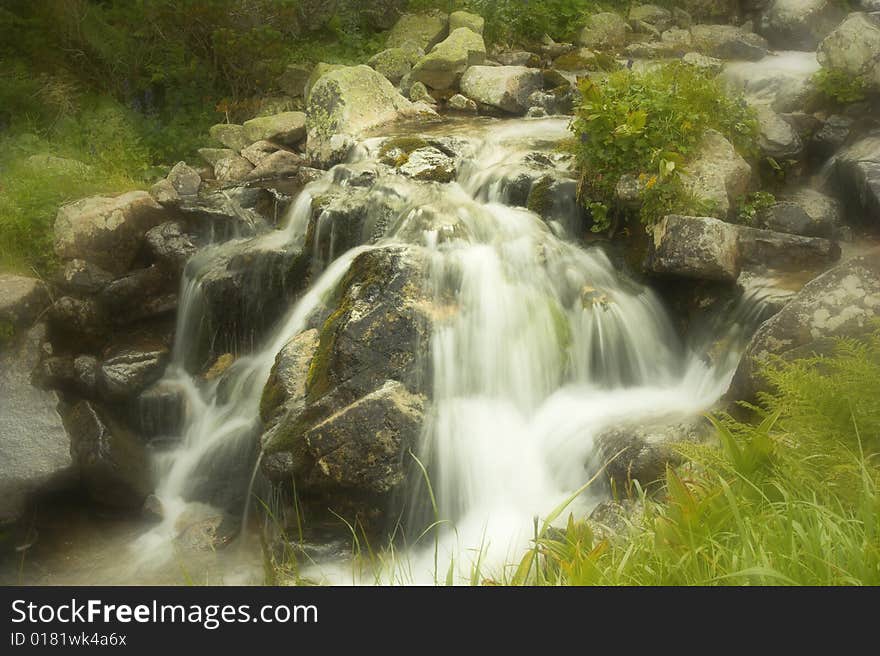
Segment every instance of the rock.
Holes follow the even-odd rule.
[[[152,490],[153,484],[149,460],[146,450],[136,437],[114,420],[102,409],[88,401],[80,401],[64,415],[64,424],[70,437],[70,451],[76,463],[83,484],[91,497],[97,502],[114,508],[139,510]]]
[[[375,516],[391,516],[395,510],[387,505],[392,494],[403,487],[407,465],[405,454],[420,434],[424,401],[419,363],[427,352],[429,321],[423,310],[427,301],[422,285],[425,263],[416,249],[402,246],[387,246],[360,254],[341,283],[336,306],[319,329],[318,345],[315,349],[313,336],[293,344],[286,357],[276,362],[275,380],[281,382],[280,367],[288,362],[295,381],[305,368],[304,361],[314,349],[306,378],[304,397],[301,389],[278,384],[264,393],[262,416],[283,418],[263,436],[268,472],[275,480],[288,481],[295,475],[298,493],[322,509],[330,504],[339,512],[353,511],[366,519]],[[300,411],[287,412],[283,406],[296,398],[292,406]]]
[[[880,90],[880,19],[870,14],[860,13],[852,13],[820,43],[817,55],[818,61],[824,68],[841,71],[861,79],[868,85]]]
[[[673,20],[677,28],[689,30],[693,23],[693,19],[689,12],[683,9],[676,7],[672,9]]]
[[[767,42],[763,37],[730,25],[696,25],[691,28],[691,33],[695,47],[704,54],[723,59],[758,61],[768,54]]]
[[[145,236],[145,241],[148,249],[155,259],[161,263],[169,265],[174,272],[182,272],[183,268],[188,260],[196,251],[197,247],[192,236],[186,233],[181,223],[176,221],[170,221],[162,224],[148,231]]]
[[[764,105],[755,106],[759,128],[759,137],[758,144],[763,154],[779,161],[799,158],[803,152],[803,143],[793,127],[768,106]]]
[[[264,160],[271,155],[279,151],[284,151],[291,152],[286,149],[274,143],[264,140],[252,143],[241,151],[241,156],[250,162],[254,167],[258,166]]]
[[[335,70],[321,77],[311,92],[307,109],[308,141],[308,150],[312,159],[326,164],[339,162],[348,151],[352,143],[352,136],[367,130],[417,113],[416,107],[399,93],[386,78],[367,66],[357,66]]]
[[[70,485],[75,477],[69,442],[57,409],[59,398],[56,393],[38,389],[30,384],[30,375],[40,357],[40,346],[46,338],[46,325],[38,324],[6,348],[0,350],[0,397],[2,404],[0,415],[0,525],[19,519],[32,495]]]
[[[880,132],[866,137],[843,150],[835,158],[833,173],[833,179],[836,186],[840,191],[839,197],[845,201],[855,222],[876,227],[880,226]]]
[[[621,16],[612,12],[601,12],[588,17],[585,26],[579,35],[578,41],[583,47],[601,49],[623,47],[626,43],[628,26]]]
[[[818,63],[811,53],[781,53],[768,56],[756,62],[732,62],[725,65],[720,78],[734,91],[743,94],[752,105],[769,105],[775,112],[784,113],[797,111],[807,106],[815,94],[815,85],[812,78],[819,69]]]
[[[583,209],[577,199],[577,181],[564,176],[557,172],[552,172],[543,175],[533,182],[529,190],[525,206],[531,211],[537,214],[550,225],[558,224],[571,235],[580,235],[583,229]]]
[[[13,328],[28,327],[39,317],[50,304],[50,298],[46,285],[39,279],[8,274],[0,274],[0,328],[5,324]]]
[[[161,205],[167,207],[172,207],[180,202],[180,197],[173,185],[169,180],[163,178],[150,187],[150,195]]]
[[[413,102],[423,102],[427,104],[433,105],[436,101],[430,94],[426,86],[421,82],[414,82],[409,90],[409,99]]]
[[[649,245],[649,251],[644,265],[646,270],[656,273],[696,279],[735,282],[740,272],[737,231],[732,225],[713,218],[668,215],[653,228],[653,237]]]
[[[477,103],[473,100],[461,94],[456,94],[447,101],[448,108],[456,111],[472,113],[478,113],[478,108]]]
[[[836,243],[827,239],[807,237],[775,231],[757,229],[744,226],[737,226],[736,231],[740,259],[743,265],[751,265],[778,270],[811,271],[826,269],[840,258],[841,250]]]
[[[306,94],[306,87],[312,71],[311,67],[300,64],[289,64],[278,80],[278,87],[288,96],[292,98],[304,98]]]
[[[254,168],[252,164],[241,156],[233,154],[217,161],[214,165],[214,175],[216,180],[222,182],[241,182],[245,180]]]
[[[461,80],[461,92],[478,103],[491,106],[513,114],[524,114],[529,107],[529,95],[543,88],[543,76],[539,70],[525,67],[503,66],[496,67],[472,66],[465,73]]]
[[[306,113],[293,111],[253,119],[244,123],[245,134],[251,143],[264,140],[288,146],[294,146],[304,139],[306,135]]]
[[[161,222],[165,216],[161,206],[145,191],[133,191],[113,197],[94,196],[64,205],[59,210],[54,225],[54,242],[55,252],[61,259],[82,259],[97,265],[112,273],[123,273],[130,268],[140,248],[143,236],[147,230]]]
[[[424,52],[420,50],[410,50],[403,48],[390,48],[374,55],[368,62],[369,65],[386,78],[393,84],[397,84],[411,71],[413,64],[417,62],[420,57],[424,56]]]
[[[98,360],[94,356],[84,355],[80,355],[75,358],[73,364],[73,369],[74,381],[78,389],[84,394],[89,396],[95,394],[97,390],[99,370],[100,366]]]
[[[407,161],[398,168],[400,173],[417,180],[447,183],[453,181],[456,175],[456,169],[454,160],[436,148],[432,147],[418,149],[409,154]]]
[[[696,52],[689,52],[682,57],[682,61],[686,64],[698,68],[703,69],[712,73],[716,73],[720,72],[724,64],[722,60],[713,57],[709,57]]]
[[[278,210],[277,198],[270,192],[259,188],[237,187],[227,187],[214,192],[203,194],[198,198],[180,205],[176,210],[178,216],[196,236],[199,242],[222,241],[234,238],[252,236],[268,227],[265,216],[273,219]]]
[[[311,90],[318,81],[322,77],[328,73],[338,70],[346,68],[346,66],[338,64],[330,64],[322,62],[318,62],[313,69],[306,84],[305,93],[305,98],[307,102],[311,92]]]
[[[692,39],[689,29],[671,28],[664,31],[661,35],[661,41],[670,47],[672,51],[681,54],[688,52],[692,45]]]
[[[811,153],[822,161],[827,159],[843,148],[851,133],[855,121],[851,117],[836,114],[827,118],[820,129],[814,134],[810,144]]]
[[[137,410],[136,425],[140,434],[146,439],[167,438],[180,435],[184,426],[189,410],[186,391],[182,387],[180,383],[164,379],[151,386],[141,393],[137,401]]]
[[[751,169],[748,163],[737,153],[732,145],[721,134],[714,130],[707,130],[695,155],[686,167],[686,173],[682,173],[682,181],[686,189],[698,198],[708,202],[714,206],[713,216],[726,217],[739,198],[747,193],[751,176]]]
[[[700,443],[706,440],[711,433],[711,425],[704,419],[659,418],[653,422],[642,424],[630,424],[608,429],[597,436],[595,442],[594,470],[606,465],[602,476],[616,496],[626,496],[634,481],[638,481],[643,489],[653,489],[665,483],[667,466],[677,466],[685,460],[675,446],[682,443]]]
[[[125,400],[134,398],[162,377],[170,355],[168,348],[163,345],[157,345],[151,350],[144,351],[136,348],[123,348],[111,353],[100,366],[98,383],[101,391],[109,400]]]
[[[269,378],[264,389],[261,401],[261,418],[265,426],[273,427],[289,413],[299,413],[304,409],[306,398],[306,383],[311,362],[319,346],[319,330],[309,329],[297,335],[284,346],[277,356]]]
[[[386,43],[387,48],[401,47],[409,41],[422,50],[427,51],[445,38],[448,32],[448,15],[441,13],[435,12],[426,14],[406,14],[401,17],[390,31]]]
[[[826,36],[843,21],[845,13],[840,4],[834,0],[773,0],[768,8],[763,14],[760,23],[760,31],[775,49],[813,51]]]
[[[513,51],[499,54],[495,59],[499,63],[504,66],[525,66],[537,68],[541,68],[541,58],[534,53],[526,51]]]
[[[204,161],[209,164],[212,168],[216,166],[216,164],[223,160],[231,157],[235,157],[238,153],[232,149],[226,148],[202,148],[197,151]]]
[[[287,150],[278,150],[260,161],[260,162],[248,175],[246,179],[250,181],[269,180],[291,177],[295,176],[301,167],[305,165],[305,160],[300,156]]]
[[[69,158],[60,157],[46,153],[28,156],[25,161],[26,165],[33,170],[38,171],[44,175],[48,175],[62,177],[69,177],[71,176],[80,177],[94,173],[92,167],[78,160]]]
[[[63,334],[70,334],[81,337],[93,337],[103,335],[108,329],[108,321],[96,302],[92,299],[84,300],[66,296],[57,300],[52,306],[49,313],[49,321],[53,328]]]
[[[759,215],[759,220],[764,227],[779,232],[810,237],[835,238],[840,230],[841,216],[839,205],[833,199],[808,189],[804,189],[794,196],[792,200],[785,200],[774,204]],[[814,214],[809,213],[806,208],[810,208]],[[810,193],[815,193],[816,197],[809,196]],[[804,202],[796,202],[799,197]]]
[[[179,196],[184,198],[197,196],[201,185],[201,178],[197,171],[187,165],[185,162],[181,161],[176,164],[168,174],[167,179],[172,185]]]
[[[454,11],[449,16],[449,32],[451,33],[460,28],[467,28],[482,36],[484,31],[485,21],[482,16],[464,11]]]
[[[872,255],[850,259],[811,281],[778,313],[762,325],[753,337],[739,365],[730,391],[735,399],[752,399],[758,391],[767,390],[767,384],[760,373],[760,366],[771,356],[809,356],[822,341],[828,338],[857,336],[870,331],[872,324],[880,315],[880,257]]]
[[[790,193],[785,196],[785,200],[793,203],[800,207],[809,218],[811,223],[807,231],[803,235],[830,238],[839,238],[843,225],[843,207],[839,201],[816,190],[806,187]]]
[[[177,287],[171,275],[160,265],[154,264],[145,268],[135,270],[111,282],[98,294],[97,299],[102,314],[108,322],[118,325],[125,325],[175,311],[177,304],[176,292]]]
[[[446,39],[435,46],[413,67],[412,80],[423,82],[427,87],[437,90],[443,90],[453,88],[467,68],[482,64],[486,55],[486,48],[482,36],[467,28],[459,28],[450,34]]]
[[[97,266],[84,260],[74,259],[66,263],[56,278],[55,283],[64,291],[76,295],[93,295],[105,288],[113,279],[113,275]]]
[[[635,5],[630,9],[628,17],[631,22],[644,22],[654,27],[661,32],[670,28],[674,24],[672,13],[667,9],[655,5],[645,4],[643,5]]]
[[[209,134],[212,139],[221,144],[226,148],[238,153],[249,144],[253,141],[248,138],[244,127],[240,125],[226,123],[224,124],[216,124],[209,129]]]
[[[632,59],[661,59],[673,56],[681,51],[675,44],[660,42],[636,42],[625,47],[623,52],[625,56]]]

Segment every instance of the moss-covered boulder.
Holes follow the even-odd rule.
[[[880,20],[875,15],[866,13],[852,13],[821,42],[817,55],[819,62],[823,67],[844,72],[863,81],[868,85],[880,91]]]
[[[412,79],[423,83],[432,89],[441,90],[453,88],[468,67],[482,64],[486,56],[486,48],[482,36],[467,28],[462,27],[455,30],[445,40],[438,44],[414,66],[412,73]]]
[[[243,127],[249,143],[264,140],[288,146],[293,146],[302,141],[306,134],[306,115],[302,112],[284,112],[274,115],[256,118],[244,123]]]
[[[478,34],[483,35],[485,25],[485,21],[482,16],[464,11],[455,11],[449,15],[449,31],[450,33],[459,28],[464,27],[470,29]]]
[[[626,44],[629,27],[625,19],[617,13],[611,12],[601,12],[588,17],[586,24],[580,33],[578,40],[581,45],[588,48],[605,49],[619,48]]]
[[[540,70],[532,68],[513,66],[472,66],[465,73],[461,80],[461,90],[463,94],[480,104],[487,105],[514,114],[524,114],[529,108],[529,96],[535,92],[543,89],[544,77]]]
[[[763,14],[759,29],[775,49],[813,51],[828,34],[841,23],[845,16],[844,4],[836,0],[773,0]]]
[[[768,45],[765,39],[757,34],[732,25],[696,25],[691,28],[691,35],[695,48],[703,54],[723,59],[757,61],[768,55]]]
[[[345,66],[340,64],[331,64],[323,62],[319,62],[313,68],[305,84],[304,92],[304,96],[307,102],[312,89],[317,82],[324,75],[333,71],[345,68]]]
[[[245,129],[242,125],[226,123],[213,125],[209,130],[210,137],[215,141],[221,144],[226,148],[239,152],[253,141],[245,134]]]
[[[387,49],[376,54],[368,61],[369,65],[395,85],[412,70],[412,66],[424,55],[423,51],[408,44],[403,47]]]
[[[409,42],[426,51],[444,39],[448,33],[449,16],[441,12],[431,12],[422,14],[404,14],[392,28],[389,33],[386,43],[386,48],[393,48],[400,47]]]
[[[698,146],[696,153],[688,164],[682,178],[686,190],[711,209],[710,215],[725,219],[739,198],[747,193],[751,178],[751,167],[736,151],[734,147],[725,137],[715,130],[708,130]]]

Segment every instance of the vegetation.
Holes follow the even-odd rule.
[[[668,212],[692,213],[700,209],[695,200],[684,192],[678,175],[708,128],[717,130],[732,142],[739,152],[752,157],[756,151],[757,123],[752,110],[742,100],[729,97],[719,82],[706,73],[679,63],[673,63],[648,72],[620,71],[601,79],[584,79],[579,86],[583,97],[571,127],[575,135],[572,146],[582,177],[583,194],[594,214],[594,231],[603,231],[609,227],[614,206],[615,190],[621,177],[626,174],[638,176],[642,183],[644,201],[640,220],[648,227]]]
[[[761,212],[773,206],[776,202],[776,198],[774,194],[766,191],[758,191],[747,195],[745,198],[738,199],[738,222],[744,225],[753,226]]]
[[[822,68],[813,77],[817,89],[826,102],[840,105],[844,105],[862,101],[866,99],[867,87],[865,81],[844,71]]]
[[[752,584],[873,585],[880,583],[880,358],[880,328],[864,340],[838,339],[833,357],[814,357],[788,363],[776,362],[765,371],[776,392],[762,395],[755,422],[740,422],[727,415],[715,418],[720,446],[680,447],[691,464],[666,472],[666,499],[656,501],[641,495],[645,511],[627,522],[626,529],[604,538],[590,522],[570,520],[565,531],[542,530],[510,581],[516,583],[583,585],[748,585]]]

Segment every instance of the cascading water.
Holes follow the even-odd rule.
[[[381,580],[430,582],[453,571],[455,582],[469,580],[478,561],[485,572],[517,559],[532,533],[532,518],[546,513],[588,479],[593,440],[602,429],[624,421],[698,413],[713,404],[727,387],[735,358],[714,369],[680,342],[660,301],[650,290],[621,274],[600,248],[583,249],[564,239],[567,226],[549,226],[535,213],[505,205],[502,181],[523,165],[523,156],[565,137],[566,120],[551,120],[480,124],[484,136],[468,135],[471,159],[460,164],[458,181],[447,185],[416,183],[393,176],[376,184],[371,194],[394,194],[400,211],[378,243],[401,243],[428,254],[428,289],[436,308],[431,345],[433,399],[417,456],[427,469],[437,500],[440,523],[425,540],[436,540],[441,563],[435,562],[434,546],[413,545],[405,557],[407,565],[383,574]],[[169,557],[179,517],[193,504],[196,488],[207,475],[221,480],[230,461],[252,460],[260,429],[259,402],[277,353],[325,305],[356,256],[371,245],[336,254],[331,243],[329,263],[305,293],[254,353],[239,358],[221,378],[209,383],[196,381],[188,359],[202,337],[204,305],[199,278],[212,255],[211,248],[193,258],[186,270],[173,361],[165,380],[183,390],[190,410],[180,446],[159,458],[160,482],[157,492],[166,511],[162,523],[139,540],[136,551],[153,559]],[[312,245],[304,244],[314,197],[346,181],[332,171],[302,192],[290,213],[287,226],[271,238],[309,251]],[[311,575],[344,583],[344,569],[333,563],[318,563]],[[423,505],[414,502],[408,521],[417,535],[426,522]],[[425,482],[416,476],[413,495],[419,496]],[[370,159],[376,149],[365,147],[359,156]],[[587,497],[578,502],[585,512],[594,500]],[[316,256],[319,269],[326,264]]]

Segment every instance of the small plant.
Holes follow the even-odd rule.
[[[841,70],[823,68],[814,75],[813,79],[818,90],[827,101],[842,105],[850,104],[862,101],[866,96],[867,87],[864,80]]]
[[[757,218],[762,212],[776,203],[776,197],[772,193],[764,191],[757,191],[737,200],[737,204],[739,208],[737,216],[739,223],[748,226],[754,226]]]
[[[593,230],[600,233],[609,227],[615,205],[615,189],[622,175],[630,174],[642,178],[644,194],[641,216],[642,223],[649,227],[668,212],[691,212],[699,210],[699,204],[685,192],[679,176],[707,129],[716,129],[729,139],[741,153],[751,156],[756,152],[757,123],[753,112],[744,101],[727,96],[720,83],[705,73],[679,64],[670,64],[655,70],[641,73],[625,70],[614,73],[601,80],[583,79],[579,86],[583,98],[571,127],[576,137],[571,143],[582,178],[583,197],[587,203],[600,203],[610,210],[605,213],[605,221],[595,221]]]

